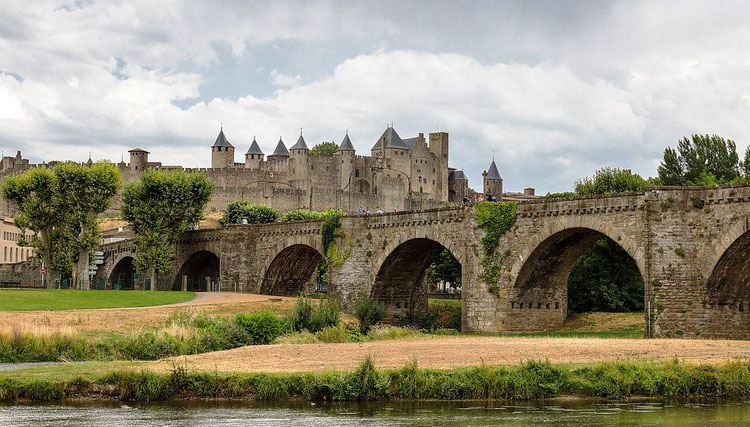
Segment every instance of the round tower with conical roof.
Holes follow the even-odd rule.
[[[212,147],[211,163],[211,167],[215,169],[234,167],[234,159],[235,149],[229,142],[225,136],[223,130],[223,125]]]
[[[353,172],[355,169],[356,151],[348,135],[348,131],[347,131],[343,140],[335,153],[336,158],[340,161],[340,188],[342,189],[353,190],[348,186],[353,186],[355,178]]]
[[[493,158],[492,162],[487,170],[483,172],[483,192],[485,197],[491,196],[499,200],[502,196],[503,192],[503,180],[496,165],[494,158]]]
[[[245,154],[245,162],[244,164],[246,169],[261,169],[261,163],[264,158],[264,154],[259,145],[254,136],[254,138],[248,150]]]

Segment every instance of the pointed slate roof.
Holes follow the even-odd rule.
[[[493,158],[492,162],[487,172],[486,180],[487,179],[502,179],[502,178],[496,165],[494,158]]]
[[[449,176],[449,180],[468,180],[468,179],[463,170],[455,170],[450,172]]]
[[[348,130],[342,142],[337,150],[338,151],[356,151],[348,135]]]
[[[384,132],[378,140],[371,150],[381,149],[383,143],[385,144],[384,148],[395,148],[400,149],[409,150],[409,148],[403,141],[397,133],[394,128],[389,126]]]
[[[289,152],[286,147],[281,138],[280,138],[278,143],[274,151],[273,155],[276,156],[289,156]]]
[[[223,132],[223,127],[222,127],[212,147],[233,147],[226,138]]]
[[[251,144],[251,145],[246,153],[247,154],[264,155],[263,151],[260,148],[255,138],[255,136]]]
[[[300,132],[300,136],[294,146],[291,147],[291,150],[309,150],[309,149],[301,133]]]

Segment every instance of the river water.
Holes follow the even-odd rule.
[[[308,403],[262,404],[216,403],[117,404],[70,403],[59,405],[0,405],[0,426],[158,426],[191,425],[233,426],[240,425],[269,426],[414,426],[559,425],[568,426],[615,425],[735,425],[750,424],[750,402],[693,401],[689,402],[670,402],[652,401],[609,403],[562,401],[511,404],[476,402],[431,402],[396,402],[357,404],[312,404]]]

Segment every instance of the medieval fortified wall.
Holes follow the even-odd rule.
[[[426,137],[422,132],[411,138],[402,139],[393,127],[388,127],[372,147],[369,155],[358,155],[347,132],[333,157],[311,156],[309,148],[302,134],[290,149],[280,138],[273,153],[266,156],[255,139],[245,153],[243,162],[236,162],[235,147],[230,143],[222,128],[211,147],[211,168],[189,168],[165,165],[150,160],[148,151],[137,147],[129,151],[130,161],[117,163],[125,183],[136,181],[144,171],[151,169],[201,171],[217,186],[207,209],[214,211],[222,211],[230,201],[239,200],[271,206],[281,211],[297,209],[323,210],[334,208],[350,212],[356,211],[360,205],[374,212],[380,209],[386,212],[435,208],[450,202],[458,202],[471,194],[465,172],[449,168],[450,135],[445,132],[433,132]],[[0,163],[0,180],[5,176],[22,173],[34,167],[53,166],[55,162],[39,165],[31,164],[18,151],[16,155],[4,157]],[[485,176],[485,191],[495,191],[496,197],[502,195],[502,179],[493,162]],[[13,207],[5,201],[0,201],[0,214],[13,215]],[[119,211],[120,198],[114,201],[111,214]]]

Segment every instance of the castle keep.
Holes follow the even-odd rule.
[[[223,210],[229,202],[236,200],[268,205],[282,211],[297,209],[323,210],[335,208],[351,212],[362,206],[375,212],[379,209],[386,211],[436,208],[448,202],[459,202],[470,193],[465,172],[449,168],[449,134],[445,132],[421,133],[414,137],[402,139],[393,127],[388,126],[367,155],[358,155],[347,132],[332,157],[310,155],[310,148],[301,133],[295,144],[290,147],[280,138],[273,153],[266,155],[255,139],[250,143],[242,162],[236,162],[235,146],[229,141],[222,128],[211,147],[211,168],[193,168],[166,165],[149,160],[149,152],[140,148],[130,149],[130,163],[121,162],[117,164],[125,183],[136,181],[144,171],[149,169],[201,171],[217,186],[207,208],[217,211]],[[7,175],[21,172],[40,165],[32,165],[18,153],[15,157],[5,157],[2,161],[2,174]],[[12,207],[3,201],[1,211],[12,215]],[[113,210],[119,209],[119,200],[115,200]]]

